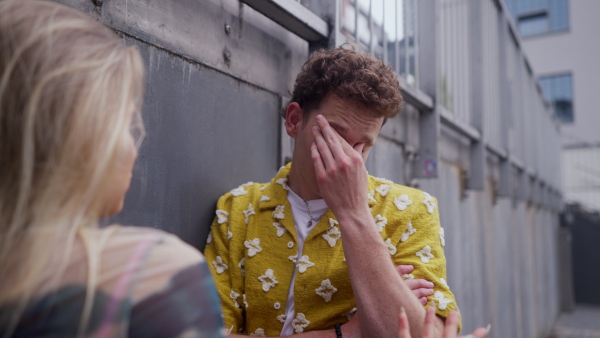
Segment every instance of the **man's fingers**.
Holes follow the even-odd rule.
[[[331,127],[326,118],[321,115],[317,115],[316,120],[323,137],[329,147],[332,154],[335,159],[339,159],[345,155],[345,153],[342,147],[342,143],[346,143],[344,139]]]
[[[411,290],[424,288],[425,289],[433,289],[434,286],[433,283],[423,279],[408,279],[404,280],[405,283]]]
[[[399,333],[398,337],[401,338],[411,338],[410,333],[409,325],[407,316],[405,311],[404,308],[402,308],[398,318],[398,327]]]
[[[412,265],[400,265],[396,267],[399,274],[402,275],[411,273],[414,269],[414,266]]]
[[[482,338],[486,337],[489,332],[488,331],[486,328],[479,328],[474,331],[473,330],[472,336],[475,338]]]
[[[431,301],[429,306],[426,310],[426,314],[422,334],[422,338],[433,338],[435,335],[435,329],[434,325],[435,315],[435,302]]]
[[[457,334],[458,328],[458,312],[456,311],[452,311],[448,316],[446,319],[444,332],[442,338],[455,338]]]
[[[434,293],[433,289],[425,288],[420,288],[416,289],[413,289],[411,290],[416,297],[418,298],[430,296],[434,294]]]
[[[321,156],[317,147],[314,141],[311,145],[311,156],[317,177],[325,175],[325,169]]]
[[[422,297],[420,298],[419,299],[419,300],[421,304],[421,305],[425,306],[427,303],[427,299],[426,297]]]
[[[325,168],[331,168],[335,166],[335,160],[333,155],[329,146],[325,140],[319,127],[314,126],[312,131],[317,148],[323,162]]]

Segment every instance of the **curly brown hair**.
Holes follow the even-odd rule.
[[[371,55],[356,51],[353,45],[346,44],[330,50],[321,50],[314,52],[303,66],[302,70],[297,76],[291,102],[297,102],[304,111],[308,113],[318,108],[325,97],[330,94],[334,94],[344,99],[348,99],[367,107],[379,117],[391,118],[395,116],[402,110],[404,102],[400,90],[399,83],[390,65],[375,59]],[[285,108],[281,113],[285,119]]]

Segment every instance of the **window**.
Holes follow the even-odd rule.
[[[518,29],[521,35],[525,37],[533,35],[542,34],[548,32],[549,28],[548,13],[539,13],[541,14],[530,15],[519,18],[518,23]]]
[[[524,37],[561,31],[569,29],[569,0],[505,0],[507,6],[518,27],[520,34]]]
[[[564,123],[570,123],[574,122],[573,105],[572,74],[562,74],[558,75],[540,77],[539,81],[544,94],[554,107],[557,118]]]

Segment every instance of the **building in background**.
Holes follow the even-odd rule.
[[[557,117],[561,122],[563,170],[563,189],[566,202],[579,204],[589,210],[600,211],[600,115],[599,94],[600,66],[599,62],[600,48],[598,41],[600,34],[600,22],[597,17],[600,12],[600,1],[594,0],[505,0],[521,35],[524,49],[546,97],[553,104]]]

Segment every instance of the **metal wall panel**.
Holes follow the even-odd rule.
[[[279,98],[271,93],[238,81],[213,69],[194,64],[133,38],[127,38],[125,43],[138,46],[143,56],[147,69],[147,85],[143,111],[143,117],[147,132],[134,171],[131,187],[126,197],[124,210],[113,221],[124,224],[150,226],[174,233],[198,248],[203,248],[214,213],[217,197],[247,181],[268,181],[277,172],[279,129],[277,112],[280,105]],[[249,145],[242,151],[234,151],[242,144]]]

